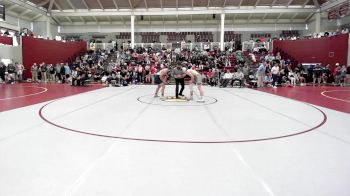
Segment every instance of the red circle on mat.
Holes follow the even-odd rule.
[[[211,141],[179,140],[172,140],[152,139],[142,138],[122,137],[110,135],[99,134],[82,130],[79,130],[62,126],[53,122],[46,118],[43,114],[43,109],[50,104],[56,101],[58,100],[56,100],[46,104],[40,108],[39,113],[40,118],[41,118],[46,122],[54,126],[65,130],[74,132],[87,135],[94,136],[109,138],[127,140],[137,141],[150,142],[176,143],[182,143],[203,144],[210,144],[235,143],[254,142],[261,141],[272,140],[290,137],[303,134],[314,130],[322,126],[327,120],[327,115],[321,110],[313,105],[301,102],[302,103],[307,105],[315,109],[321,113],[323,117],[322,121],[317,125],[313,127],[306,130],[299,131],[295,133],[284,135],[273,137],[261,138],[242,140],[238,140],[216,141]]]

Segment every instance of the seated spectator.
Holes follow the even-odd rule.
[[[77,85],[78,73],[79,68],[75,68],[77,69],[73,69],[71,73],[71,76],[72,84],[70,85],[75,86]]]
[[[213,74],[212,69],[209,69],[208,73],[207,71],[207,77],[208,85],[213,86],[212,84]]]
[[[294,70],[290,70],[288,73],[288,78],[292,86],[296,86],[297,80],[298,80],[297,76],[295,72],[292,71]]]
[[[240,89],[242,86],[242,84],[244,80],[244,75],[241,69],[238,69],[237,71],[233,73],[232,87],[233,85],[234,87],[235,82],[238,82],[239,84]]]
[[[116,72],[112,72],[110,76],[107,78],[107,82],[109,86],[111,86],[120,87],[122,83],[121,82],[121,77],[120,72],[114,73]]]
[[[269,73],[265,75],[264,79],[264,83],[265,85],[264,86],[272,87],[272,81],[273,83],[272,75],[273,74]]]
[[[14,84],[15,83],[15,79],[13,75],[8,73],[9,72],[5,72],[5,83],[8,84]]]
[[[16,66],[15,65],[11,63],[12,64],[8,64],[7,69],[8,74],[11,75],[12,79],[13,77],[15,81],[16,70]]]
[[[233,78],[233,76],[231,72],[229,71],[231,70],[227,70],[225,74],[224,74],[222,78],[221,87],[227,87],[227,86],[229,83]]]

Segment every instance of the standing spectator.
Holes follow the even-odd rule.
[[[18,81],[22,82],[23,78],[23,72],[25,68],[24,68],[23,64],[19,63],[15,63],[17,64],[17,77]]]
[[[3,62],[0,62],[0,79],[1,79],[0,83],[5,83],[5,77],[6,67]]]
[[[328,83],[329,80],[331,75],[330,66],[328,63],[326,66],[327,67],[323,67],[322,72],[322,83],[324,84]]]
[[[69,77],[70,79],[71,70],[68,64],[69,63],[65,63],[64,68],[65,81],[66,80],[65,82],[68,82]]]
[[[319,85],[321,84],[322,68],[320,65],[321,64],[316,64],[316,65],[313,70],[313,84],[314,86],[316,82],[316,80]]]
[[[54,66],[52,65],[54,64],[50,64],[48,68],[49,78],[49,82],[54,83],[55,81],[56,70]]]
[[[335,77],[334,75],[335,80],[335,84],[338,85],[340,85],[341,81],[341,75],[342,71],[340,65],[339,67],[339,63],[337,63],[336,66],[334,73]]]
[[[42,82],[46,83],[47,81],[47,67],[45,63],[43,62],[40,66],[41,78],[41,82]]]
[[[273,84],[273,88],[277,88],[278,78],[279,74],[280,70],[279,72],[279,67],[277,63],[271,68],[272,77],[273,79],[272,86]]]
[[[64,65],[61,64],[60,71],[61,78],[62,82],[61,80],[62,84],[66,83],[66,82],[68,78],[66,78],[66,74],[65,70],[66,70]]]
[[[242,69],[243,74],[244,76],[245,82],[249,80],[249,77],[250,69],[248,65],[249,64],[245,64]]]
[[[258,77],[257,86],[258,88],[261,87],[265,86],[264,85],[264,79],[266,68],[266,63],[264,60],[259,66],[257,72],[257,79]]]
[[[344,86],[345,87],[347,80],[346,82],[347,73],[347,69],[345,65],[343,65],[341,69],[341,82],[340,86]]]
[[[61,72],[61,67],[63,66],[62,62],[61,64],[57,63],[55,67],[55,74],[56,72],[55,80],[59,82],[57,83],[60,83],[62,79]]]
[[[34,63],[31,67],[32,81],[33,82],[37,82],[38,80],[38,69],[39,69],[36,63]]]

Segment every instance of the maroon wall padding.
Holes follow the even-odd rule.
[[[11,37],[4,36],[0,36],[0,44],[9,45],[13,45],[13,38]]]
[[[50,40],[39,39],[31,37],[22,37],[22,41],[23,63],[26,69],[24,74],[25,78],[31,77],[30,69],[33,63],[40,63],[44,62],[48,64],[52,64],[69,62],[75,59],[75,57],[81,54],[87,50],[87,46],[86,42],[65,42]]]
[[[333,68],[336,63],[344,64],[347,65],[348,44],[349,34],[345,34],[341,35],[335,36],[334,37],[314,39],[296,40],[287,40],[283,41],[277,40],[273,41],[273,52],[276,53],[278,48],[282,50],[292,57],[300,63],[322,63],[323,67],[324,66],[329,63]],[[334,56],[331,57],[333,52]]]

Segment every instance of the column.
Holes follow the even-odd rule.
[[[46,24],[46,37],[50,38],[48,39],[52,39],[51,27],[50,18],[50,17],[46,17],[46,22],[45,20]]]
[[[220,39],[220,47],[221,51],[224,51],[224,31],[225,15],[223,12],[221,15],[221,24]]]
[[[134,26],[135,16],[133,15],[131,15],[131,47],[133,50],[135,42],[134,35],[135,34],[134,30]]]
[[[315,33],[319,34],[321,31],[320,27],[321,29],[321,12],[320,14],[319,12],[315,14]]]

